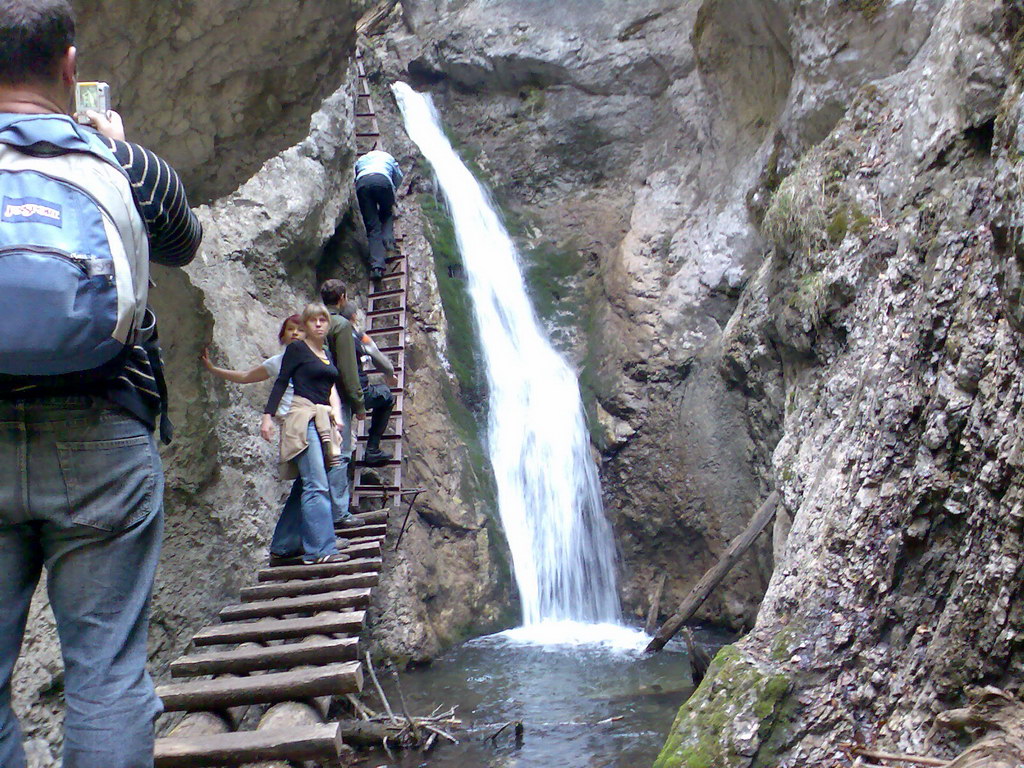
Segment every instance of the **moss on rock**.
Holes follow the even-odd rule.
[[[703,682],[679,711],[668,738],[653,768],[750,768],[773,765],[777,745],[785,743],[786,727],[792,718],[794,706],[789,697],[792,682],[789,675],[771,666],[748,657],[736,646],[725,646],[717,654]]]

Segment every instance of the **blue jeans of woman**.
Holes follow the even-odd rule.
[[[11,707],[11,677],[25,630],[31,598],[45,566],[49,600],[56,622],[65,668],[64,768],[146,768],[153,765],[153,722],[163,709],[145,669],[149,603],[159,554],[163,524],[163,475],[155,442],[146,426],[108,403],[87,397],[0,401],[0,767],[25,768],[21,729]]]
[[[271,545],[271,552],[278,555],[291,555],[301,551],[304,560],[309,562],[338,551],[334,531],[330,487],[319,435],[312,419],[307,428],[307,448],[295,460],[299,473],[297,482],[301,481],[298,504],[293,502],[291,493],[276,526]]]

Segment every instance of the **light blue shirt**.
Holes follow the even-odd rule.
[[[401,170],[395,158],[388,153],[381,150],[373,150],[358,158],[355,167],[356,180],[370,174],[380,174],[386,176],[391,181],[393,188],[397,189],[403,177]]]

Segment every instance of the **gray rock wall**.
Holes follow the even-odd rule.
[[[754,630],[720,658],[706,684],[681,712],[658,765],[770,766],[831,764],[841,740],[877,743],[898,751],[955,753],[958,737],[933,728],[936,712],[964,704],[964,686],[988,681],[1017,691],[1020,683],[1018,388],[1021,265],[1019,195],[1020,3],[951,0],[738,0],[609,3],[437,2],[405,0],[404,21],[386,34],[385,70],[432,89],[454,134],[520,226],[526,262],[535,246],[578,255],[582,266],[562,286],[584,387],[590,394],[609,510],[623,551],[625,604],[642,613],[654,573],[669,573],[667,605],[682,597],[773,486],[784,498],[773,536],[742,563],[699,615]],[[575,279],[587,306],[569,307]]]

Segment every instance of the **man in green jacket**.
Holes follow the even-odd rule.
[[[327,336],[328,347],[334,363],[339,371],[337,389],[342,405],[342,417],[341,432],[342,442],[340,471],[332,471],[331,492],[337,503],[335,509],[342,511],[334,523],[349,526],[362,524],[349,512],[350,490],[348,480],[348,467],[352,452],[352,435],[351,422],[353,414],[357,420],[364,420],[366,412],[358,374],[352,326],[339,312],[339,307],[347,301],[347,287],[341,279],[328,279],[320,287],[321,297],[330,314],[330,324]]]

